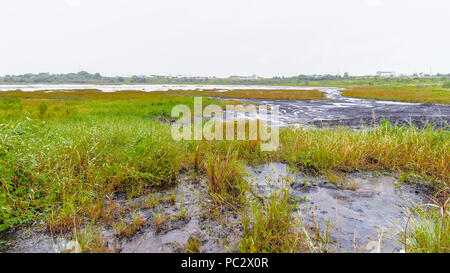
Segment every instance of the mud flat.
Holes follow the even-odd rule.
[[[213,214],[210,209],[212,202],[202,180],[192,179],[182,174],[177,184],[168,189],[157,191],[152,194],[154,200],[158,200],[154,206],[147,208],[148,196],[131,199],[126,199],[126,193],[118,193],[111,202],[116,206],[125,209],[119,220],[116,216],[112,225],[97,224],[95,228],[99,232],[95,235],[102,239],[109,252],[131,252],[160,253],[184,252],[189,240],[194,240],[198,246],[197,251],[211,253],[236,251],[236,245],[238,241],[240,232],[237,213],[230,210],[224,209]],[[55,252],[76,252],[80,250],[74,239],[72,234],[52,234],[42,221],[26,228],[9,229],[0,234],[0,252],[42,253]],[[138,218],[143,220],[143,225],[130,236],[118,235],[115,229],[119,222],[131,222],[131,218]],[[159,224],[156,224],[155,217],[160,217]]]
[[[215,215],[211,214],[210,208],[212,204],[212,201],[208,194],[203,179],[193,180],[183,175],[176,186],[163,192],[157,193],[163,198],[171,195],[176,197],[176,201],[172,204],[164,204],[156,208],[150,209],[139,209],[139,213],[144,216],[146,223],[132,238],[117,238],[111,230],[105,234],[105,240],[114,242],[116,250],[120,252],[168,252],[184,252],[189,240],[196,240],[199,245],[198,252],[221,252],[236,251],[235,246],[238,240],[238,236],[240,231],[238,227],[238,215],[230,210],[224,209]],[[166,217],[166,223],[156,228],[154,219],[158,213]],[[181,211],[186,213],[186,217],[180,216]],[[142,202],[142,198],[133,201]]]
[[[329,236],[329,244],[326,248],[330,251],[343,252],[398,252],[402,250],[402,245],[397,235],[404,230],[406,216],[403,212],[403,208],[412,204],[421,204],[426,202],[426,197],[429,190],[426,186],[409,184],[397,185],[397,180],[390,176],[371,173],[357,173],[346,175],[343,180],[336,184],[321,176],[316,177],[303,173],[293,172],[288,165],[280,163],[270,163],[255,169],[251,168],[249,178],[260,196],[268,196],[272,191],[287,187],[297,207],[294,213],[297,218],[313,230],[321,232],[322,236]]]
[[[298,220],[312,232],[320,232],[330,238],[326,251],[347,252],[401,252],[402,245],[397,234],[405,227],[405,216],[401,208],[413,202],[419,204],[426,202],[427,187],[418,185],[406,184],[398,185],[395,178],[385,175],[378,175],[371,173],[358,173],[346,175],[344,180],[338,184],[320,176],[316,177],[300,172],[292,171],[288,165],[281,163],[269,163],[256,168],[248,167],[248,181],[252,185],[254,194],[264,199],[273,191],[287,188],[297,208],[294,213]],[[242,235],[239,212],[225,207],[213,210],[212,205],[205,183],[202,179],[194,179],[186,175],[181,175],[177,184],[168,189],[154,192],[151,197],[158,201],[156,205],[148,207],[148,196],[130,199],[126,198],[126,193],[117,193],[110,202],[126,210],[119,218],[115,217],[113,225],[98,224],[96,228],[109,252],[138,252],[157,253],[184,252],[188,250],[189,241],[194,240],[198,246],[196,251],[209,253],[214,252],[237,252],[239,241]],[[10,229],[0,234],[0,252],[65,252],[80,251],[71,234],[51,234],[42,222],[27,228]],[[119,222],[128,221],[137,217],[143,220],[142,225],[130,236],[118,235],[116,229]],[[163,218],[162,223],[156,224],[155,217]]]
[[[312,125],[317,127],[326,126],[344,125],[353,128],[359,128],[372,125],[373,123],[378,124],[381,120],[386,120],[393,124],[404,125],[414,125],[420,128],[424,127],[428,121],[437,127],[447,127],[450,121],[450,105],[441,104],[396,102],[371,100],[352,98],[341,96],[341,88],[325,87],[318,88],[318,90],[326,93],[327,100],[251,100],[251,102],[264,105],[275,105],[279,107],[279,118],[281,126],[298,125]],[[236,113],[237,118],[245,118],[245,113]],[[250,101],[248,100],[239,100],[242,101]]]

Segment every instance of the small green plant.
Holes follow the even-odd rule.
[[[162,214],[163,213],[153,213],[153,220],[154,224],[157,229],[161,229],[164,228],[165,225],[167,220],[167,216]]]
[[[174,205],[176,201],[176,195],[173,193],[168,196],[166,196],[160,201],[166,204]]]
[[[107,224],[112,224],[114,220],[118,218],[121,219],[123,214],[124,210],[120,205],[120,204],[113,202],[112,202],[100,209],[100,214],[99,216],[102,221]],[[89,212],[88,215],[90,214]]]
[[[48,228],[51,233],[64,233],[70,231],[75,227],[80,225],[81,222],[80,211],[73,202],[73,196],[64,201],[66,201],[63,207],[58,210],[51,210],[47,216],[46,223]]]
[[[179,213],[172,216],[172,220],[174,221],[178,221],[186,219],[187,215],[186,214],[186,209],[182,208],[181,209]]]
[[[395,182],[395,186],[400,187],[403,183],[407,183],[423,180],[423,177],[413,172],[401,172],[399,177],[397,181]]]
[[[186,242],[185,251],[187,253],[198,253],[200,252],[201,242],[196,238],[191,236],[188,240],[187,244]]]
[[[145,223],[146,222],[144,216],[140,215],[133,215],[130,222],[123,219],[120,220],[119,223],[113,224],[113,229],[116,235],[119,236],[130,237],[136,233]]]
[[[405,252],[418,253],[450,253],[450,212],[447,208],[450,198],[445,199],[441,204],[435,200],[435,204],[430,204],[423,206],[415,206],[414,208],[405,210],[408,216],[407,223],[402,239],[405,248]]]
[[[292,214],[294,207],[290,202],[290,197],[287,189],[280,192],[273,192],[266,201],[262,204],[256,200],[249,201],[243,210],[241,221],[242,221],[244,235],[240,242],[239,247],[240,252],[249,253],[294,253],[303,249],[303,240],[301,234],[296,232],[296,228],[299,224],[298,220]]]
[[[110,252],[104,239],[100,234],[99,230],[89,225],[84,228],[85,229],[80,230],[76,229],[73,230],[72,238],[77,242],[80,248],[82,253],[105,253]]]
[[[337,186],[340,186],[343,178],[341,177],[343,176],[340,176],[334,173],[330,172],[328,172],[326,176],[329,182]]]
[[[142,208],[153,208],[155,207],[159,204],[160,200],[161,199],[155,196],[151,194],[153,193],[149,193],[148,196],[143,199],[141,205]]]
[[[205,164],[205,168],[207,171],[206,175],[211,195],[216,203],[223,203],[227,200],[238,198],[240,197],[245,181],[244,176],[244,165],[238,158],[238,154],[228,152],[224,157],[213,153],[207,160]]]
[[[308,252],[317,253],[327,253],[335,251],[335,248],[332,248],[330,241],[330,233],[335,229],[335,224],[328,220],[326,220],[323,222],[325,226],[325,230],[322,230],[313,212],[311,214],[313,221],[314,225],[311,231],[304,227],[302,227],[303,231],[303,235],[305,243],[307,246]]]

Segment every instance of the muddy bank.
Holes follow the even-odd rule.
[[[95,227],[99,232],[93,236],[101,238],[110,252],[131,252],[160,253],[185,252],[189,240],[194,240],[199,245],[196,251],[211,253],[237,251],[236,245],[240,236],[239,214],[223,207],[220,211],[212,210],[212,202],[202,179],[192,179],[186,175],[182,175],[176,185],[168,189],[151,193],[151,199],[156,205],[149,205],[149,196],[144,196],[128,200],[125,192],[116,194],[113,200],[114,206],[127,211],[119,218],[116,217],[112,225],[97,223]],[[80,250],[74,239],[72,234],[52,234],[42,222],[27,228],[10,229],[0,234],[0,252],[40,253],[57,252],[76,252]],[[130,236],[117,235],[120,223],[131,223],[133,218],[144,219],[142,226]],[[159,218],[158,224],[154,219]]]
[[[314,177],[303,173],[293,172],[288,165],[279,163],[270,163],[256,169],[250,169],[250,178],[260,196],[268,196],[272,191],[287,187],[298,209],[294,213],[298,220],[316,232],[318,226],[322,236],[328,233],[330,240],[328,247],[329,251],[344,252],[398,252],[402,250],[402,245],[399,241],[398,233],[403,231],[406,216],[401,209],[407,206],[411,206],[411,202],[418,204],[426,203],[426,194],[423,189],[429,190],[428,188],[420,185],[415,186],[409,184],[397,185],[397,179],[384,175],[377,175],[370,173],[357,173],[344,176],[342,180],[331,183],[329,179],[322,177]]]
[[[403,248],[398,236],[405,226],[405,216],[402,211],[402,207],[426,202],[428,187],[409,184],[398,185],[396,179],[390,176],[370,173],[360,173],[348,174],[338,181],[320,176],[316,177],[304,173],[291,170],[288,165],[280,163],[269,163],[256,168],[248,167],[248,175],[247,179],[253,188],[253,194],[264,199],[274,191],[287,188],[297,209],[293,213],[302,226],[311,232],[320,232],[322,236],[328,235],[329,239],[327,250],[333,252],[400,252]],[[177,184],[170,188],[137,198],[129,199],[126,193],[117,193],[110,202],[125,212],[111,224],[97,223],[95,227],[99,232],[94,235],[102,239],[109,252],[131,252],[164,253],[189,251],[189,242],[193,240],[197,245],[196,251],[208,253],[215,252],[238,252],[237,246],[242,235],[242,226],[240,222],[240,212],[225,207],[219,208],[213,205],[204,180],[181,174]],[[42,222],[27,228],[11,229],[0,234],[0,252],[51,252],[80,251],[71,234],[51,234]],[[142,223],[129,237],[117,233],[120,223],[131,223],[133,219],[143,219]]]
[[[322,87],[317,89],[326,93],[326,97],[330,100],[318,100],[314,101],[302,100],[250,100],[258,104],[273,105],[279,106],[279,118],[281,126],[296,125],[311,125],[319,127],[331,125],[344,125],[353,128],[360,128],[364,125],[378,124],[383,120],[388,120],[391,124],[406,125],[413,124],[421,128],[425,126],[428,121],[437,127],[447,127],[450,121],[450,105],[423,103],[413,103],[382,101],[351,98],[342,96],[339,88],[326,87]],[[245,117],[244,113],[234,113],[239,118]]]
[[[199,252],[226,252],[230,250],[236,251],[236,244],[238,241],[240,231],[238,221],[238,214],[224,208],[214,214],[212,210],[213,203],[207,191],[204,180],[200,179],[192,179],[187,176],[182,176],[176,186],[170,189],[152,194],[161,198],[167,198],[167,196],[175,196],[174,204],[166,203],[151,209],[142,209],[142,203],[145,196],[131,202],[138,202],[138,206],[137,213],[144,216],[146,223],[135,235],[130,238],[118,238],[114,235],[112,229],[105,233],[105,240],[114,242],[114,247],[119,252],[140,252],[153,253],[162,252],[166,253],[175,252],[182,252],[186,251],[186,246],[190,238],[199,242]],[[155,225],[154,219],[159,214],[166,218],[166,222],[159,227]],[[184,212],[185,216],[180,215]]]

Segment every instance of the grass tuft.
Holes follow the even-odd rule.
[[[239,160],[237,154],[228,152],[224,157],[216,154],[212,154],[207,158],[205,163],[206,175],[211,195],[216,203],[223,203],[228,200],[229,200],[241,197],[243,184],[245,182],[244,177],[244,173],[245,165]]]
[[[294,207],[290,202],[290,197],[287,190],[272,193],[263,205],[255,200],[249,202],[243,211],[242,218],[243,229],[244,235],[239,245],[239,251],[246,253],[295,253],[299,251],[303,248],[303,240],[301,234],[294,229],[298,226],[297,220],[292,214]]]
[[[402,237],[403,242],[406,252],[413,253],[450,253],[450,212],[448,209],[450,198],[446,198],[441,204],[437,202],[423,206],[418,206],[405,212],[408,216],[406,229]]]

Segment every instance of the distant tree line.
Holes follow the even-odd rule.
[[[42,73],[35,74],[29,73],[21,75],[7,75],[3,77],[0,77],[0,82],[7,83],[120,83],[120,77],[104,77],[98,73],[92,74],[85,71],[81,71],[77,73],[58,74]]]
[[[99,73],[92,74],[85,71],[81,71],[77,73],[58,74],[42,73],[35,74],[29,73],[21,75],[7,75],[0,78],[0,84],[26,84],[39,83],[43,84],[48,83],[77,83],[81,84],[85,83],[96,84],[251,84],[274,85],[307,85],[318,84],[350,83],[354,85],[374,85],[381,84],[410,83],[419,82],[440,83],[444,82],[445,86],[449,86],[445,82],[449,82],[450,78],[450,74],[439,74],[431,76],[429,75],[425,78],[416,76],[406,77],[394,77],[390,78],[386,77],[368,76],[351,76],[346,72],[343,76],[339,75],[301,75],[290,77],[252,78],[230,78],[198,77],[180,77],[158,76],[140,76],[136,75],[129,77],[123,77],[119,76],[113,77],[109,77],[103,76]]]

